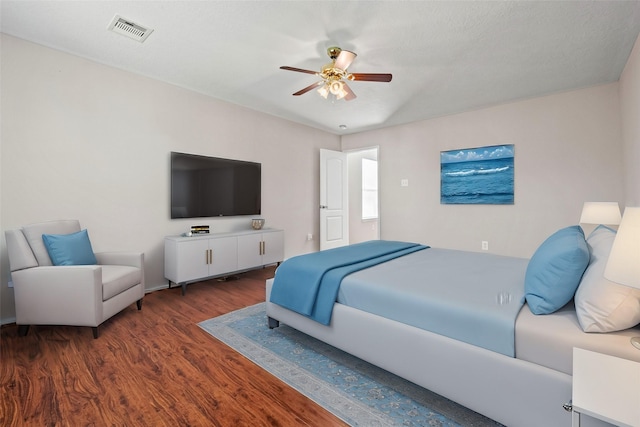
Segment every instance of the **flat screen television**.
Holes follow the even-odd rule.
[[[174,152],[171,152],[171,219],[251,215],[259,215],[261,211],[261,164],[259,163]]]

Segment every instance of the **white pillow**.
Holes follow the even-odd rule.
[[[628,329],[640,323],[640,290],[612,282],[604,278],[603,274],[616,233],[612,230],[604,226],[599,226],[587,237],[587,242],[590,252],[590,262],[583,275],[582,279],[575,296],[575,303],[578,320],[584,332],[610,332]]]

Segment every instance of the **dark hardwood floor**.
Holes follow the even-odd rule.
[[[101,325],[99,339],[94,339],[90,327],[32,326],[26,337],[19,337],[16,325],[5,325],[0,330],[0,426],[346,426],[339,419],[197,327],[199,322],[264,300],[264,281],[273,276],[274,268],[265,268],[240,275],[238,280],[224,282],[213,280],[189,285],[185,296],[181,296],[180,287],[153,292],[145,296],[141,312],[133,304]]]

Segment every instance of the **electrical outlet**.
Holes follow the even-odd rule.
[[[482,250],[487,251],[489,250],[489,245],[488,241],[483,241],[482,240],[481,245]]]
[[[313,239],[313,235],[312,233],[308,233],[307,236],[307,241],[312,241]]]
[[[409,186],[409,182],[408,179],[401,179],[401,186],[403,187],[407,187]]]

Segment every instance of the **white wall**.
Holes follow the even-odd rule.
[[[625,198],[627,206],[640,206],[640,36],[639,36],[621,76],[619,83],[619,87],[622,115],[622,131],[624,143]]]
[[[319,148],[340,150],[340,140],[337,136],[213,99],[181,88],[96,63],[2,34],[1,69],[2,134],[0,217],[2,233],[0,318],[3,322],[14,317],[13,290],[6,287],[9,274],[3,231],[26,224],[54,219],[76,218],[88,229],[95,250],[137,250],[145,252],[147,289],[166,285],[163,275],[163,236],[185,232],[194,222],[209,224],[215,232],[250,226],[250,217],[233,220],[169,220],[169,152],[176,151],[261,162],[263,175],[262,212],[267,226],[285,229],[285,257],[318,250],[317,241],[306,242],[307,232],[318,236]]]
[[[480,251],[482,240],[489,241],[489,252],[529,258],[535,249],[547,236],[561,227],[578,223],[583,201],[623,201],[622,144],[618,83],[606,85],[549,96],[343,137],[343,150],[378,145],[381,188],[381,238],[414,241],[438,247]],[[498,144],[515,144],[515,205],[440,205],[440,151]],[[409,187],[400,187],[400,179],[409,179]]]

